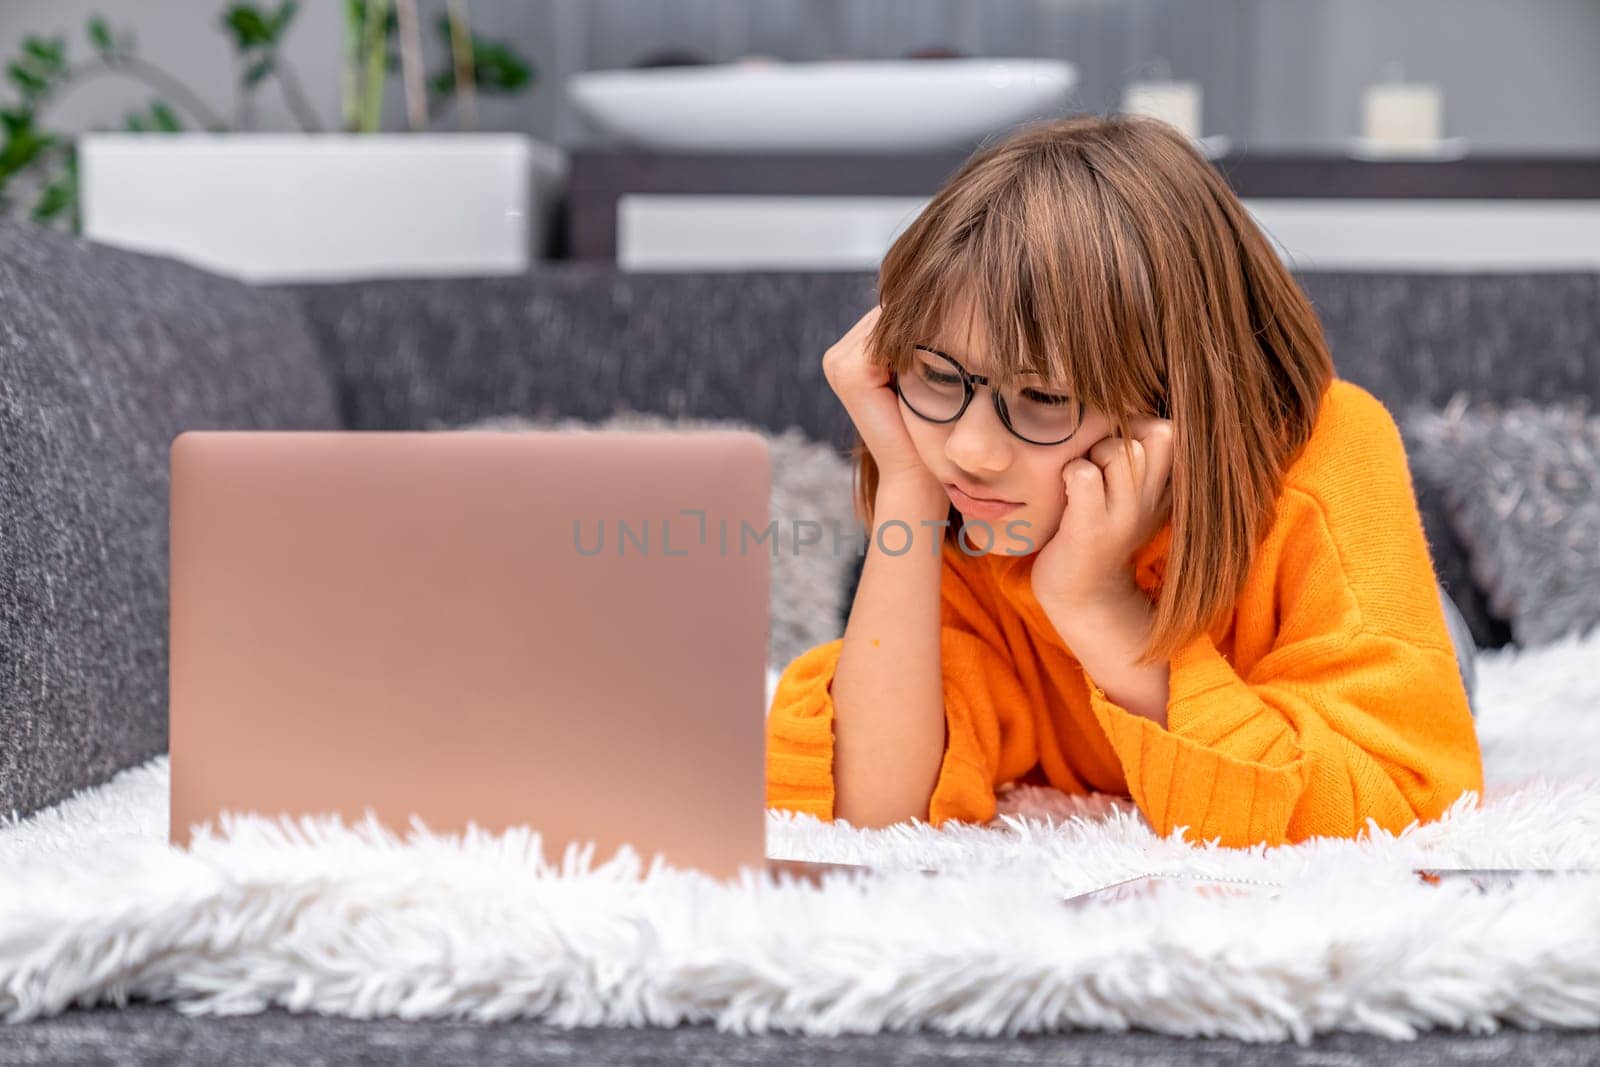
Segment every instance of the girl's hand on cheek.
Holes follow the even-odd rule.
[[[1031,573],[1033,592],[1041,604],[1072,608],[1108,602],[1124,596],[1135,587],[1131,567],[1132,554],[1154,537],[1171,515],[1170,476],[1174,451],[1172,421],[1148,416],[1132,420],[1131,464],[1124,450],[1130,443],[1116,434],[1098,441],[1087,454],[1064,465],[1062,473],[1066,504],[1057,532],[1040,548]]]
[[[889,368],[872,363],[868,354],[868,339],[883,311],[879,303],[865,313],[841,338],[826,350],[822,363],[825,377],[846,410],[862,440],[879,468],[880,486],[891,482],[910,483],[934,498],[945,499],[941,483],[920,459],[901,410],[901,402],[893,387]]]

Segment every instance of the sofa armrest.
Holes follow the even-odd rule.
[[[294,302],[165,258],[113,249],[27,223],[0,223],[0,539],[0,812],[27,814],[165,750],[167,742],[168,449],[173,436],[187,428],[333,428],[337,418],[329,382]]]

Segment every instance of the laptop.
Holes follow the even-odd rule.
[[[596,866],[627,843],[648,867],[653,857],[728,880],[748,869],[808,878],[859,866],[766,859],[764,709],[772,532],[769,528],[770,455],[764,438],[749,431],[187,431],[171,446],[169,731],[172,844],[187,848],[195,829],[229,810],[276,816],[336,815],[353,824],[369,814],[403,837],[416,819],[434,833],[528,825],[539,832],[546,862],[559,865],[569,844],[593,844]]]

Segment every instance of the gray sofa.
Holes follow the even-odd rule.
[[[172,260],[105,247],[24,223],[0,223],[0,810],[26,814],[166,750],[166,481],[169,441],[186,428],[428,429],[509,413],[601,418],[619,408],[746,420],[777,430],[793,425],[844,450],[851,426],[821,376],[820,355],[873,301],[871,273],[791,272],[633,274],[594,263],[551,263],[521,277],[251,287]],[[1458,389],[1474,400],[1600,398],[1600,369],[1584,356],[1600,348],[1600,273],[1514,275],[1305,275],[1300,278],[1324,321],[1340,374],[1370,389],[1394,411],[1414,401],[1441,406]],[[1506,644],[1510,631],[1491,614],[1436,498],[1418,494],[1441,582],[1482,647]]]
[[[794,426],[843,450],[851,441],[851,425],[821,376],[820,355],[874,299],[870,272],[634,274],[592,263],[552,263],[526,276],[252,287],[164,258],[113,249],[23,223],[0,224],[0,712],[0,810],[27,813],[165,750],[166,453],[172,436],[186,428],[430,429],[512,412],[600,419],[620,407],[678,415],[739,418],[774,429]],[[1476,400],[1600,398],[1600,368],[1584,358],[1600,347],[1600,273],[1504,275],[1304,275],[1301,280],[1323,318],[1340,374],[1367,387],[1395,411],[1412,401],[1441,405],[1458,389]],[[1419,485],[1419,501],[1440,579],[1482,648],[1504,645],[1510,632],[1490,611],[1434,494]]]

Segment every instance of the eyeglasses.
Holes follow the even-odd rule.
[[[972,374],[951,356],[926,346],[913,344],[913,359],[906,373],[891,372],[891,386],[913,413],[930,422],[945,423],[957,421],[970,405],[977,385],[989,385],[997,414],[1009,432],[1025,442],[1042,445],[1060,444],[1073,437],[1082,421],[1083,401],[1036,386],[1022,383],[997,390],[986,376]]]

